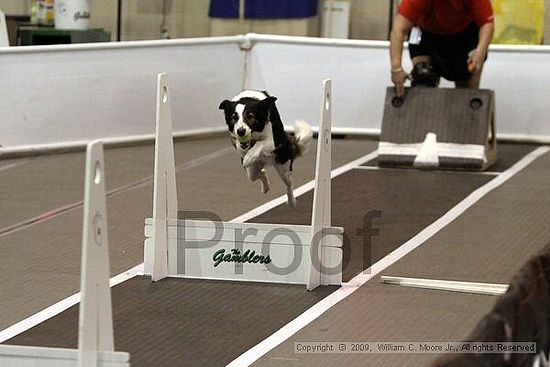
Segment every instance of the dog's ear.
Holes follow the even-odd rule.
[[[274,103],[277,99],[278,98],[271,96],[269,96],[264,99],[258,102],[258,106],[263,109],[268,110]]]
[[[273,104],[277,99],[277,98],[272,96],[268,96],[267,98],[262,101],[265,102],[269,105]]]
[[[224,102],[223,100],[219,106],[220,111],[221,110],[225,110],[226,108],[230,106],[231,102],[231,101],[228,100],[224,100]]]

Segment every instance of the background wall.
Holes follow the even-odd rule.
[[[333,88],[333,120],[332,125],[335,130],[343,128],[348,132],[368,131],[378,133],[381,126],[386,89],[391,84],[388,70],[388,41],[349,41],[287,37],[259,36],[259,40],[251,50],[247,79],[248,88],[268,91],[278,98],[278,107],[287,124],[296,119],[303,119],[318,127],[319,113],[319,103],[322,94],[321,81],[331,77]],[[550,125],[546,123],[550,109],[548,102],[548,88],[541,80],[550,76],[550,46],[522,46],[492,45],[490,53],[490,66],[483,72],[482,87],[494,90],[496,95],[497,135],[502,138],[550,140]],[[521,81],[510,88],[510,64],[523,65],[513,71],[515,80]],[[407,69],[411,68],[410,60],[405,57],[403,66]],[[441,87],[452,87],[451,82],[443,81]]]
[[[350,34],[350,38],[355,39],[387,40],[388,36],[390,1],[386,0],[351,0]],[[394,3],[398,3],[400,1],[395,0]]]
[[[222,35],[241,34],[249,32],[279,34],[301,36],[319,36],[319,24],[317,17],[308,19],[296,20],[260,20],[246,21],[244,31],[240,29],[236,21],[216,19],[210,19],[207,14],[210,0],[122,0],[123,4],[122,40],[131,40],[159,39],[161,34],[160,30],[162,21],[162,5],[165,1],[168,12],[166,19],[166,26],[172,38],[202,37],[214,35]],[[388,32],[388,19],[391,0],[349,0],[351,5],[350,38],[355,39],[386,40]],[[108,29],[112,34],[114,41],[116,34],[117,6],[117,0],[92,0],[92,26]],[[19,14],[28,12],[30,0],[0,0],[0,9],[9,14]],[[546,18],[545,43],[550,45],[550,0],[546,0]],[[400,0],[393,0],[396,5]]]
[[[0,145],[0,153],[3,148],[58,145],[72,146],[94,139],[118,139],[131,136],[135,137],[154,133],[156,84],[157,73],[169,73],[171,89],[172,107],[174,131],[202,130],[208,128],[222,128],[218,106],[220,101],[241,91],[244,75],[244,56],[240,46],[242,37],[226,37],[218,39],[184,40],[146,41],[102,44],[13,47],[0,49]],[[219,68],[219,61],[223,57],[224,68]]]
[[[228,37],[135,42],[0,48],[0,148],[0,153],[30,151],[43,148],[81,146],[91,139],[118,141],[152,136],[154,129],[156,74],[162,72],[169,73],[173,101],[172,108],[174,130],[178,133],[189,133],[209,129],[224,130],[223,120],[217,107],[220,101],[236,94],[244,85],[256,89],[266,89],[277,97],[281,114],[288,125],[297,119],[304,119],[314,126],[318,126],[322,79],[333,79],[333,129],[345,133],[376,133],[380,130],[386,86],[390,83],[387,67],[389,41],[338,40],[314,38],[248,35]],[[546,122],[550,113],[546,83],[539,83],[550,76],[550,46],[500,46],[491,47],[491,66],[483,75],[483,86],[496,91],[497,133],[501,137],[550,141],[550,125]],[[514,76],[522,82],[510,88],[510,63],[521,64],[522,68],[514,69]],[[255,44],[251,49],[243,49],[242,44]]]
[[[9,14],[24,14],[28,12],[28,5],[26,0],[1,0],[0,3],[0,8],[4,13]]]

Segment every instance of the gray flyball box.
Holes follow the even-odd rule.
[[[485,170],[495,163],[497,156],[495,128],[495,98],[493,90],[478,89],[425,88],[419,87],[405,89],[405,94],[398,98],[393,87],[387,87],[382,126],[380,138],[378,162],[379,166],[392,167],[413,167],[429,169]]]

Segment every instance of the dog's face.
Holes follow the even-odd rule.
[[[230,134],[235,138],[252,137],[257,137],[263,133],[269,117],[269,110],[271,106],[277,98],[263,94],[263,100],[261,93],[257,92],[253,97],[246,95],[244,91],[232,100],[225,100],[219,105],[219,109],[224,110],[225,118]]]

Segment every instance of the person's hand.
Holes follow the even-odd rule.
[[[393,83],[394,83],[396,91],[398,97],[402,97],[404,93],[404,86],[405,82],[409,77],[409,75],[401,68],[397,68],[399,69],[393,69],[391,72],[391,78]]]
[[[486,56],[486,50],[481,50],[476,48],[476,49],[471,52],[470,52],[468,60],[468,70],[472,73],[480,72],[482,69]]]

